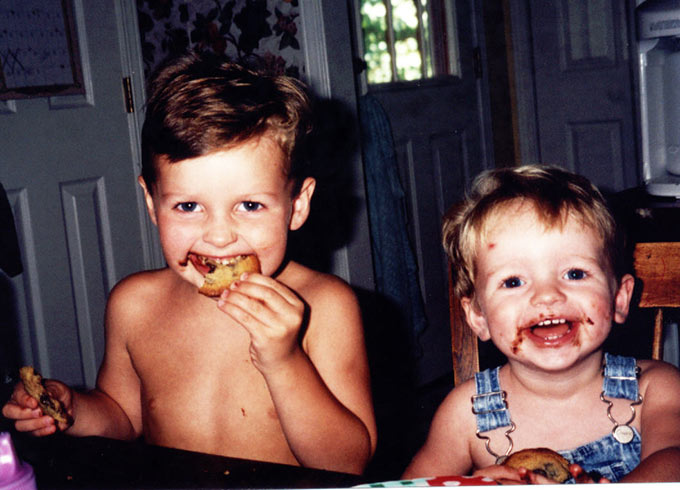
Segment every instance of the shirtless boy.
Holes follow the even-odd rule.
[[[407,478],[440,475],[464,475],[472,472],[501,481],[546,483],[546,477],[501,465],[502,457],[511,450],[544,447],[558,451],[573,465],[570,469],[578,481],[680,481],[680,375],[675,367],[662,362],[605,355],[602,348],[614,322],[623,323],[628,313],[634,282],[620,258],[615,222],[599,192],[584,178],[554,167],[528,166],[487,172],[477,179],[468,200],[445,216],[443,229],[444,245],[457,269],[456,289],[470,327],[483,342],[490,339],[509,360],[500,370],[489,369],[454,388],[442,403],[433,420],[428,438],[405,472]],[[600,394],[612,402],[611,418]]]
[[[99,435],[126,440],[142,436],[148,443],[202,452],[356,473],[362,472],[375,449],[376,435],[360,311],[352,289],[338,278],[314,271],[286,259],[287,233],[302,226],[308,215],[315,184],[298,155],[301,140],[308,134],[309,100],[299,83],[286,77],[263,76],[207,55],[188,54],[164,66],[151,81],[142,138],[143,170],[139,180],[152,221],[157,225],[167,268],[137,273],[121,281],[110,293],[106,315],[106,349],[95,389],[83,394],[53,379],[47,382],[49,391],[64,403],[74,422],[56,427],[53,418],[44,415],[19,383],[2,413],[15,421],[15,429],[43,436],[62,430],[74,436]],[[216,300],[198,293],[206,272],[200,264],[202,258],[222,259],[255,253],[261,265],[261,273],[246,273]]]

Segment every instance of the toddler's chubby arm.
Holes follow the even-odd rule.
[[[474,393],[474,380],[468,380],[451,391],[438,408],[432,421],[426,442],[413,458],[403,475],[405,479],[424,477],[452,475],[468,475],[473,468],[473,461],[470,449],[469,433],[475,434],[475,420],[471,410],[470,398]]]
[[[640,408],[642,448],[641,463],[637,468],[620,481],[625,482],[643,482],[680,481],[680,372],[672,365],[657,361],[639,361],[642,371],[640,382],[641,390],[644,400]]]
[[[251,355],[254,365],[260,370],[267,384],[289,447],[301,465],[332,470],[361,473],[375,450],[376,430],[371,398],[369,376],[360,310],[354,294],[348,286],[339,279],[324,275],[316,275],[313,287],[304,291],[305,302],[281,282],[259,274],[249,274],[223,295],[218,305],[249,332],[251,339]],[[308,315],[308,328],[300,331]]]

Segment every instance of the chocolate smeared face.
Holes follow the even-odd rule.
[[[234,257],[241,255],[256,255],[262,274],[269,276],[277,273],[285,263],[288,233],[302,226],[307,216],[315,181],[311,178],[304,179],[301,191],[295,196],[292,191],[293,183],[285,171],[286,157],[275,137],[262,136],[197,157],[173,162],[162,156],[156,159],[157,179],[152,189],[143,187],[151,218],[157,226],[165,260],[170,269],[197,289],[203,285],[207,275],[216,273]]]
[[[528,340],[538,347],[551,348],[556,348],[568,342],[578,342],[577,334],[581,321],[564,318],[549,318],[538,322],[525,328],[519,328],[511,347],[514,354],[518,353],[524,340]]]
[[[474,297],[467,310],[468,323],[482,340],[490,340],[511,360],[550,371],[568,368],[600,348],[612,327],[612,321],[623,318],[630,297],[617,283],[603,254],[603,243],[600,236],[576,217],[568,216],[565,221],[555,225],[543,224],[530,204],[518,203],[499,218],[491,221],[481,237],[475,258]]]

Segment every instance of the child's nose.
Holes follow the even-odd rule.
[[[535,281],[534,286],[534,292],[532,298],[532,303],[536,305],[546,305],[558,303],[564,300],[565,296],[560,287],[558,282],[550,279],[544,279],[546,280]]]
[[[216,247],[223,247],[235,241],[236,237],[235,227],[229,219],[223,216],[213,216],[207,221],[204,229],[203,238],[204,241]]]

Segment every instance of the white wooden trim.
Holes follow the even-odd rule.
[[[304,70],[306,83],[314,90],[317,95],[323,98],[332,98],[332,87],[328,51],[322,2],[315,0],[300,0],[300,15],[302,30],[302,46],[304,53],[305,66]],[[348,251],[346,246],[334,252],[332,259],[331,272],[350,282],[350,269]]]
[[[533,60],[533,49],[530,36],[531,28],[530,7],[527,0],[508,1],[510,13],[510,20],[512,27],[512,52],[514,71],[515,87],[519,149],[521,163],[529,164],[541,161],[536,115],[536,97]]]
[[[130,149],[136,173],[141,175],[141,132],[144,116],[145,93],[144,88],[145,83],[143,61],[138,23],[136,2],[132,0],[116,0],[115,7],[118,29],[121,34],[120,45],[122,76],[130,78],[134,102],[134,112],[128,115],[128,122]],[[165,261],[155,227],[149,218],[143,194],[138,185],[136,192],[137,203],[142,240],[144,263],[147,270],[165,267]]]
[[[42,298],[39,281],[36,246],[33,231],[27,188],[7,189],[7,193],[15,219],[15,225],[22,253],[23,273],[13,278],[15,290],[19,296],[17,301],[20,305],[18,313],[21,317],[18,323],[20,329],[22,356],[26,363],[30,363],[42,372],[45,377],[52,377],[46,329],[46,325]]]
[[[314,0],[301,0],[299,5],[301,25],[302,48],[304,53],[305,66],[303,71],[304,75],[304,81],[315,90],[320,97],[331,97],[331,89],[328,56],[326,42],[322,5],[320,1]]]

